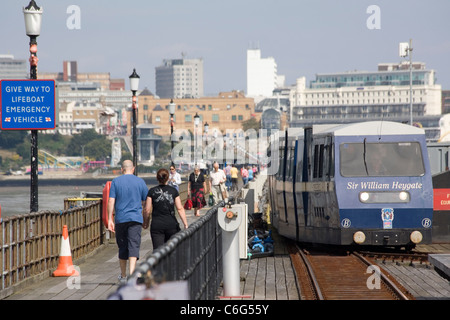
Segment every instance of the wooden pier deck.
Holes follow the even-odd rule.
[[[106,300],[108,296],[119,288],[118,277],[120,272],[117,246],[112,238],[108,244],[96,250],[88,256],[74,262],[74,266],[79,268],[80,277],[56,277],[48,276],[44,278],[36,279],[34,283],[15,290],[15,292],[4,300]],[[299,299],[294,273],[287,250],[283,239],[274,235],[275,243],[274,256],[241,260],[241,289],[244,300],[295,300]],[[152,245],[149,230],[143,230],[140,255],[141,259],[152,252]],[[196,218],[192,211],[187,211],[188,222],[192,223]],[[206,208],[201,211],[205,212],[210,208]]]

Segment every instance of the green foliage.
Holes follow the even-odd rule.
[[[79,135],[74,135],[68,144],[65,152],[67,156],[81,156],[83,153],[83,146],[84,148],[84,156],[98,160],[104,159],[111,154],[111,141],[104,136],[99,134],[93,129],[85,130]]]
[[[15,149],[17,145],[22,143],[27,135],[27,131],[17,130],[4,130],[0,131],[0,148],[9,149]]]
[[[261,128],[261,122],[256,120],[254,117],[253,117],[248,120],[242,122],[242,129],[245,131],[249,129],[253,129],[257,131]]]
[[[39,149],[42,149],[56,155],[61,155],[65,153],[66,149],[66,147],[71,139],[71,137],[69,136],[65,136],[58,133],[54,133],[56,134],[39,134],[38,139],[38,145]]]

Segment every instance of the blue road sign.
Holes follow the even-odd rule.
[[[2,130],[38,130],[55,129],[56,124],[55,101],[55,80],[0,80],[1,92],[1,103],[0,126]]]

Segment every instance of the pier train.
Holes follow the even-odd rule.
[[[382,121],[337,125],[320,125],[304,128],[291,128],[272,136],[271,143],[279,143],[278,170],[269,176],[271,215],[272,223],[281,235],[302,242],[342,245],[365,245],[413,248],[417,243],[431,243],[431,227],[433,212],[433,188],[424,130],[419,128],[394,122]]]

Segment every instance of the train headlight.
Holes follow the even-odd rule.
[[[364,243],[364,242],[366,238],[365,234],[361,231],[358,231],[354,233],[353,238],[354,242],[358,244],[360,244]]]
[[[360,200],[361,202],[365,202],[369,200],[369,193],[367,192],[361,192],[360,195]]]
[[[403,191],[399,193],[399,198],[401,201],[405,201],[409,199],[409,194],[406,192]]]
[[[413,231],[410,235],[410,239],[413,243],[417,244],[421,242],[423,239],[423,234],[422,236],[421,232],[417,231]]]

